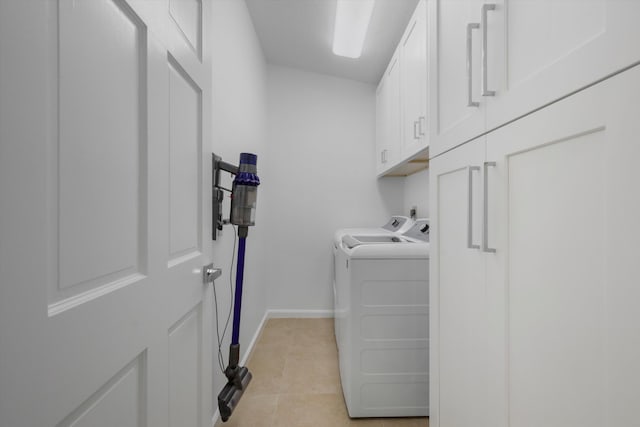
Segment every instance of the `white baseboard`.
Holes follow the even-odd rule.
[[[267,313],[268,318],[334,318],[334,310],[298,310],[276,309],[269,309]]]
[[[251,340],[247,346],[246,350],[240,362],[240,366],[245,366],[256,344],[269,316],[268,317],[268,310],[264,315],[258,327]]]

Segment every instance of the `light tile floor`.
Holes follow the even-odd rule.
[[[333,329],[333,319],[270,319],[265,326],[247,364],[253,375],[252,381],[228,423],[217,422],[216,427],[342,427],[351,426],[374,427],[429,427],[428,418],[384,418],[350,419],[347,413],[340,384],[337,350]]]

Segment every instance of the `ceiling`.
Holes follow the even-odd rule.
[[[257,34],[268,63],[302,69],[375,84],[379,81],[419,0],[376,0],[362,55],[359,59],[354,59],[335,56],[332,52],[333,31],[335,16],[336,0],[246,0]]]

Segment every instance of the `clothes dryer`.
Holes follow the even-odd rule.
[[[348,412],[351,417],[392,417],[428,415],[428,337],[429,321],[428,285],[429,267],[428,218],[418,221],[404,234],[345,234],[338,248],[336,259],[336,292],[335,317],[341,382]]]

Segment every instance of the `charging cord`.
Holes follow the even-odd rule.
[[[213,284],[213,288],[216,322],[216,333],[218,349],[218,362],[220,369],[223,374],[225,373],[225,363],[222,350],[222,344],[227,331],[232,312],[234,295],[233,290],[233,269],[235,260],[237,240],[237,234],[235,225],[232,225],[234,232],[234,241],[231,264],[229,271],[229,278],[230,300],[229,309],[224,328],[221,337],[219,327],[218,301],[215,283]]]

